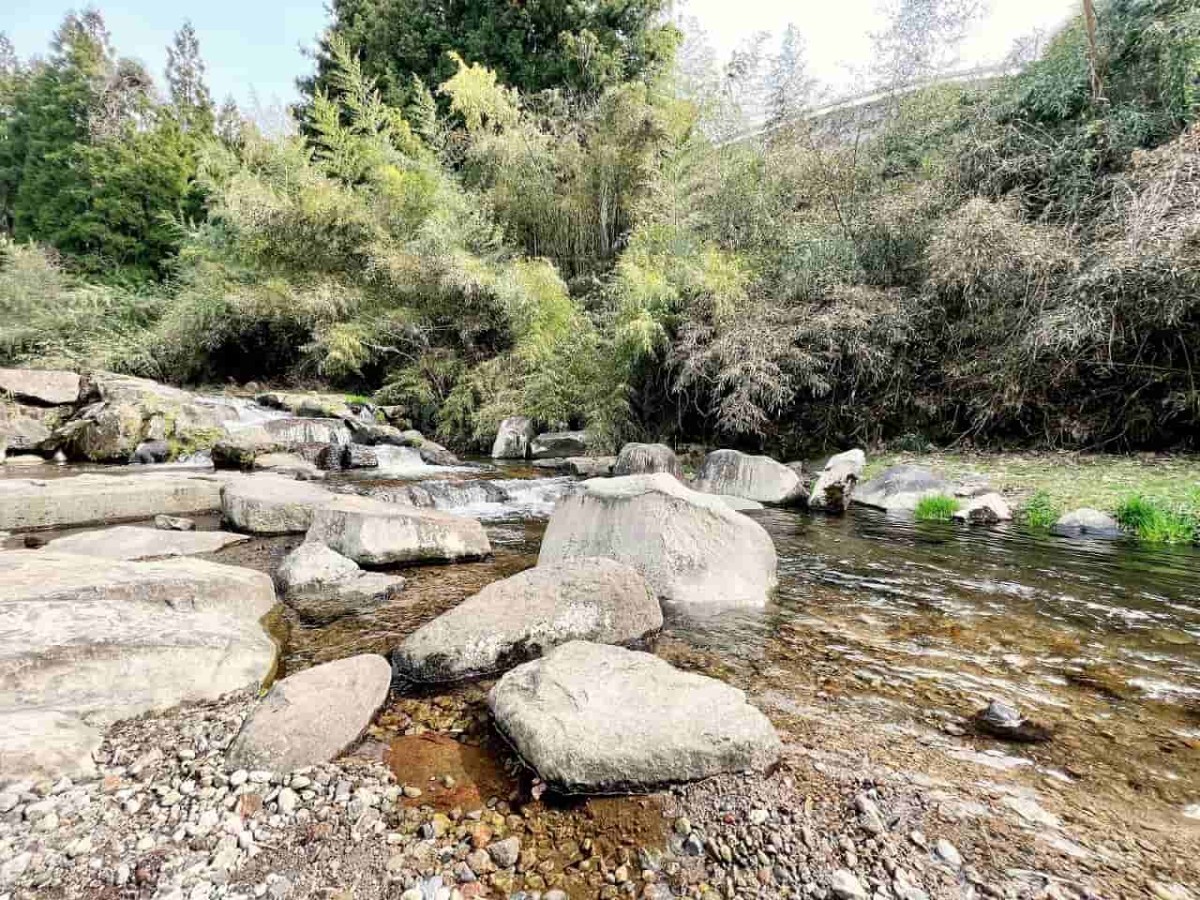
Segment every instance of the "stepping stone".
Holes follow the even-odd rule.
[[[219,531],[171,531],[133,526],[119,526],[111,528],[70,535],[52,540],[46,544],[46,551],[124,560],[136,560],[178,556],[188,556],[215,552],[231,544],[249,540],[248,536]]]
[[[606,793],[648,789],[668,783],[692,781],[723,773],[767,769],[778,762],[782,745],[768,718],[748,703],[743,692],[715,679],[678,670],[652,654],[612,646],[576,641],[560,646],[545,657],[514,668],[495,685],[487,699],[497,725],[525,760],[550,786],[567,793]]]

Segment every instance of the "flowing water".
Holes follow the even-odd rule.
[[[1120,542],[1078,541],[1028,533],[1016,526],[988,528],[913,523],[858,509],[841,518],[778,510],[750,513],[773,536],[779,555],[780,588],[768,607],[693,618],[676,613],[669,619],[659,645],[694,652],[768,704],[797,706],[816,693],[878,700],[880,724],[917,720],[959,735],[996,765],[1034,766],[1059,778],[1099,778],[1132,797],[1148,795],[1195,816],[1200,806],[1200,553],[1194,548],[1153,549]],[[342,476],[341,488],[400,502],[477,516],[486,522],[496,555],[480,563],[410,568],[403,603],[316,629],[293,624],[286,642],[285,667],[292,669],[366,650],[386,652],[407,632],[490,583],[534,564],[547,517],[572,480],[524,468],[435,469],[409,461],[406,469]],[[970,735],[969,716],[995,697],[1006,699],[1055,732],[1048,744],[1013,747]]]

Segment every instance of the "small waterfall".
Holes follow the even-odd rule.
[[[450,480],[429,480],[398,487],[375,488],[369,492],[371,496],[387,501],[460,514],[482,519],[529,518],[549,517],[555,502],[575,484],[574,478],[557,478],[526,480],[519,479],[454,481]]]

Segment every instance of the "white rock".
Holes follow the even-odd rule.
[[[226,519],[238,530],[256,534],[306,533],[312,523],[315,508],[334,500],[334,494],[312,483],[296,481],[279,475],[264,474],[243,477],[228,484],[221,492],[221,505]]]
[[[832,874],[830,880],[830,887],[835,897],[839,900],[866,900],[868,893],[859,880],[849,869],[836,869]]]
[[[491,548],[482,525],[476,520],[447,513],[355,496],[343,496],[316,509],[307,540],[320,542],[341,554],[363,565],[389,565],[427,561],[450,561],[479,558],[490,554]]]
[[[964,522],[968,524],[994,524],[1012,519],[1012,511],[1006,500],[999,494],[993,492],[969,499],[953,513],[953,518],[957,521]]]
[[[792,469],[767,456],[748,455],[734,450],[722,449],[708,454],[697,475],[696,489],[708,493],[728,495],[764,503],[784,505],[802,502],[804,498],[804,487],[799,475]]]
[[[99,530],[77,533],[52,540],[45,546],[47,551],[122,560],[135,560],[204,554],[211,553],[231,544],[248,540],[248,536],[219,531],[172,531],[133,526],[118,526]]]
[[[865,466],[865,453],[860,449],[856,448],[836,455],[830,458],[817,478],[809,494],[808,501],[810,508],[831,512],[843,512],[851,501],[854,489]]]
[[[529,447],[536,434],[532,420],[523,416],[512,416],[501,421],[491,452],[492,459],[525,459],[529,453]]]

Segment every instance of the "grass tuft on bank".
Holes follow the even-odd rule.
[[[949,522],[959,507],[959,501],[953,497],[942,494],[935,494],[920,498],[915,508],[914,515],[917,521],[926,522]]]
[[[1168,544],[1188,544],[1200,539],[1200,504],[1196,503],[1195,494],[1186,502],[1172,502],[1160,497],[1133,494],[1122,500],[1116,510],[1116,517],[1122,527],[1144,542]]]

